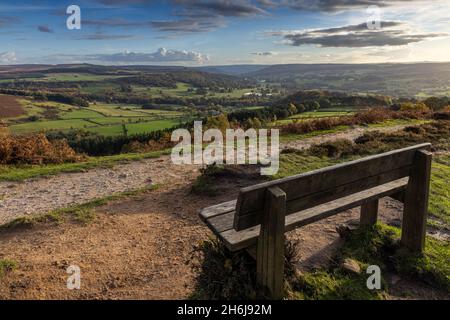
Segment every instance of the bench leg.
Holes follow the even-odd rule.
[[[368,226],[376,224],[377,220],[379,205],[379,199],[377,199],[366,203],[361,206],[360,219],[360,225],[364,225]]]
[[[267,189],[263,219],[261,224],[261,228],[257,246],[257,283],[269,294],[272,299],[283,299],[284,277],[284,241],[286,202],[286,195],[283,190],[277,187]]]
[[[414,165],[407,188],[405,196],[404,210],[403,214],[402,229],[401,243],[412,251],[419,252],[423,251],[425,243],[426,227],[428,208],[428,204],[430,180],[431,171],[432,153],[421,150],[416,152],[416,156]]]

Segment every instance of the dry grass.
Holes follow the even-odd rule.
[[[336,118],[324,118],[313,120],[288,124],[280,127],[282,134],[303,134],[315,131],[324,130],[329,130],[336,127],[341,126],[364,125],[379,123],[391,119],[422,119],[431,117],[431,113],[427,112],[403,111],[401,112],[380,108],[360,112],[351,116],[344,116]]]
[[[0,137],[0,164],[12,164],[16,165],[27,164],[37,165],[46,164],[60,164],[70,162],[75,162],[83,160],[83,157],[79,155],[69,146],[65,140],[58,140],[50,142],[43,134],[40,134],[28,136],[11,136],[7,134],[2,134]]]

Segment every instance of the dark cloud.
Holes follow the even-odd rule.
[[[103,19],[99,20],[93,19],[91,20],[87,19],[82,21],[83,26],[84,25],[101,26],[114,27],[131,27],[148,25],[149,23],[148,22],[132,21],[127,20],[122,18],[111,18],[109,19]]]
[[[199,13],[207,13],[211,15],[229,17],[241,17],[252,16],[265,13],[264,10],[252,4],[251,2],[242,0],[218,0],[214,1],[194,0],[172,0],[172,3],[180,5],[189,12]]]
[[[201,63],[208,60],[210,58],[208,56],[203,54],[192,51],[176,50],[170,50],[163,48],[159,48],[156,52],[150,53],[146,53],[126,52],[114,54],[101,54],[85,56],[88,60],[97,61],[108,63],[144,63],[167,62],[192,62]]]
[[[406,45],[410,43],[419,42],[431,38],[444,35],[442,34],[428,33],[416,34],[408,32],[406,25],[400,22],[392,21],[381,22],[381,28],[377,30],[370,30],[365,23],[333,28],[319,29],[300,32],[294,31],[268,32],[268,34],[275,36],[281,36],[288,44],[293,46],[310,45],[317,45],[323,47],[355,47],[390,46],[397,46]]]
[[[38,31],[45,33],[53,33],[53,30],[48,26],[44,25],[40,25],[37,27]]]
[[[257,0],[258,4],[263,7],[267,7],[271,8],[276,7],[286,7],[291,9],[302,10],[319,11],[332,12],[362,8],[367,8],[368,6],[375,5],[381,7],[385,7],[397,4],[417,2],[421,0],[382,0],[384,1],[376,0]]]
[[[149,4],[153,1],[151,0],[97,0],[97,2],[106,5],[120,5],[139,4]]]
[[[183,19],[184,20],[160,21],[154,21],[150,22],[151,26],[156,29],[163,32],[178,33],[186,33],[205,32],[214,30],[224,25],[224,21],[220,19],[212,20],[207,19],[203,20]]]

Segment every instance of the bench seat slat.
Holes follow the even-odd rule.
[[[361,205],[372,200],[404,191],[408,183],[408,177],[406,177],[369,189],[323,204],[286,216],[285,223],[285,232],[290,231],[298,227],[306,225],[328,217],[338,213]],[[209,227],[225,244],[229,250],[234,251],[246,248],[252,245],[256,244],[260,229],[259,225],[240,231],[236,231],[233,227],[234,211],[229,211],[215,216],[205,221]]]
[[[205,208],[204,209],[200,211],[200,217],[204,222],[208,219],[209,219],[218,215],[221,215],[231,211],[235,211],[237,199],[233,200],[216,205]]]

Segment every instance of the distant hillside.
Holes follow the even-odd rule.
[[[240,76],[257,72],[265,69],[269,66],[267,65],[227,65],[223,66],[211,66],[195,68],[203,71],[211,73],[220,73],[230,75]]]
[[[349,94],[341,92],[334,92],[314,90],[307,91],[299,91],[289,95],[281,99],[274,104],[286,107],[292,104],[298,107],[302,105],[308,110],[314,109],[313,104],[317,102],[321,109],[325,109],[335,107],[356,107],[360,108],[365,107],[383,107],[388,106],[392,102],[390,97],[379,95]]]
[[[243,76],[280,84],[284,87],[291,90],[310,90],[315,89],[339,91],[376,93],[397,96],[407,96],[450,95],[450,63],[416,63],[414,64],[297,64],[269,66],[263,69],[241,75]]]

